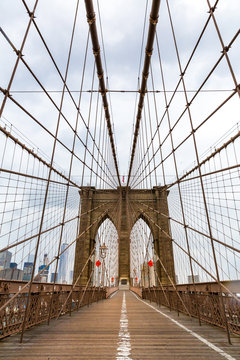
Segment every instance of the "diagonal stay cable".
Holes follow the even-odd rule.
[[[91,157],[93,157],[94,160],[97,164],[97,161],[93,156],[91,152],[87,146],[76,131],[72,126],[67,118],[59,108],[59,107],[49,93],[45,88],[31,68],[28,64],[23,58],[23,55],[21,55],[20,58],[22,62],[31,74],[35,80],[41,88],[53,105],[61,115],[71,130],[75,135],[80,142],[84,147]],[[0,31],[1,33],[7,41],[17,55],[19,52],[1,27],[0,26]],[[91,137],[93,142],[99,151],[100,151],[99,149],[96,144],[95,140],[90,132],[88,125],[83,121],[86,127],[90,137]],[[77,107],[78,111],[79,116],[80,101],[79,99],[79,103]],[[105,162],[104,156],[100,152],[100,156],[101,156],[104,162]],[[6,91],[7,90],[1,89],[1,90],[5,95]],[[11,94],[9,93],[7,95],[11,100]],[[111,183],[113,178],[109,177],[108,177]],[[80,91],[80,99],[81,97],[81,89]],[[114,182],[112,187],[115,186]],[[106,164],[106,165],[108,169],[108,165]],[[86,50],[87,52],[87,48],[86,46]],[[82,121],[83,119],[81,115]],[[65,89],[64,94],[66,91]]]
[[[110,116],[107,97],[106,95],[107,91],[106,90],[103,70],[100,52],[100,48],[97,31],[96,24],[96,19],[93,5],[92,0],[85,0],[85,4],[87,15],[87,19],[89,26],[93,47],[93,52],[95,59],[97,69],[97,73],[99,80],[99,85],[101,92],[107,125],[109,138],[110,140],[113,157],[119,185],[121,188],[121,185],[118,166],[116,153]]]
[[[148,78],[151,59],[153,48],[153,44],[155,36],[156,30],[156,26],[158,21],[158,17],[160,5],[160,0],[153,0],[149,22],[148,36],[147,41],[145,57],[143,69],[141,86],[138,106],[138,110],[136,120],[134,136],[133,140],[131,157],[130,161],[128,177],[127,186],[129,185],[130,178],[132,170],[133,162],[135,154],[137,139],[138,139],[140,123],[142,115],[143,104],[147,86],[147,80]]]
[[[48,46],[46,41],[43,36],[35,20],[35,17],[32,18],[32,13],[27,5],[25,0],[22,0],[23,4],[25,7],[29,16],[31,17],[32,21],[33,24],[45,48],[54,66],[62,81],[63,82],[64,82],[64,78]],[[73,103],[84,125],[88,131],[89,135],[93,142],[97,150],[100,154],[101,158],[105,161],[102,153],[101,153],[93,135],[92,134],[90,129],[88,129],[87,124],[80,110],[80,105],[79,103],[78,105],[73,96],[73,91],[70,90],[67,83],[65,83],[65,90],[63,91],[67,92]],[[44,92],[49,96],[50,92],[44,89],[45,90],[41,90]],[[81,84],[81,89],[76,91],[82,93],[82,86]],[[88,47],[88,42],[87,40],[86,51]],[[65,120],[68,124],[71,127],[69,123]],[[62,93],[62,90],[59,92]],[[80,138],[79,139],[81,142]],[[107,164],[106,165],[108,168]]]
[[[26,109],[17,101],[11,96],[10,95],[9,99],[22,110],[33,120],[42,128],[53,138],[54,138],[54,134],[49,130],[39,121]],[[67,146],[58,138],[56,138],[56,142],[58,143],[65,149],[70,153],[71,153],[71,149]],[[93,169],[89,168],[91,167],[87,164],[84,165],[98,177],[100,178],[99,174],[97,174]],[[74,152],[74,157],[83,164],[84,164],[84,161],[75,153]],[[0,91],[5,94],[5,90],[0,87]],[[113,187],[114,186],[105,181],[112,189]],[[52,169],[52,164],[51,167]]]
[[[192,52],[191,53],[189,58],[183,70],[183,73],[187,73],[186,72],[193,58],[201,40],[202,40],[203,36],[205,33],[210,21],[211,17],[211,15],[209,15],[198,38]],[[180,78],[177,82],[176,86],[169,101],[168,101],[166,109],[165,109],[161,118],[157,126],[157,128],[151,140],[151,142],[153,141],[166,114],[168,109],[173,101],[173,100],[175,96],[179,91],[179,87],[181,83],[181,79]],[[158,34],[156,34],[156,41],[158,54],[160,65],[161,68],[160,46],[159,45]],[[193,102],[193,100],[200,91],[202,91],[203,83],[201,87],[194,92],[196,92],[192,100]],[[144,155],[144,159],[149,149],[151,144],[149,144]],[[219,0],[216,0],[214,6],[215,7],[216,7]],[[164,95],[167,92],[165,88],[163,91]],[[213,70],[214,69],[212,69],[209,75],[210,76]],[[185,113],[186,109],[185,110],[181,116]],[[142,164],[143,160],[143,158],[141,162]],[[163,71],[160,68],[161,72]],[[223,57],[222,55],[220,59]],[[218,63],[219,62],[217,62],[216,67]],[[180,117],[178,121],[179,121],[181,117]],[[229,46],[231,46],[230,43]],[[158,148],[157,151],[159,150]]]

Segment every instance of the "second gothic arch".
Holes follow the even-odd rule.
[[[149,227],[153,236],[155,249],[159,257],[174,281],[174,262],[172,244],[166,233],[170,233],[168,216],[167,195],[167,190],[163,187],[156,187],[150,190],[133,190],[127,187],[114,189],[100,190],[90,187],[82,187],[80,195],[81,197],[81,215],[80,220],[79,233],[84,234],[79,240],[76,245],[74,272],[74,280],[78,276],[94,246],[96,234],[101,224],[108,218],[114,223],[119,235],[119,276],[129,276],[130,254],[129,255],[130,233],[132,228],[138,219],[143,219]],[[168,276],[162,272],[159,275],[163,283],[168,283]],[[87,269],[82,277],[82,283],[84,283],[88,277],[89,269]],[[166,215],[162,217],[161,213]]]

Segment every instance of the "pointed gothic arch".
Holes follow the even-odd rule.
[[[112,221],[109,216],[105,216],[98,228],[95,237],[95,249],[93,257],[94,258],[93,263],[93,280],[92,282],[94,286],[101,286],[99,285],[107,286],[116,285],[118,280],[118,271],[119,249],[119,242],[117,229]],[[106,256],[103,260],[101,254],[101,247],[103,244],[107,247]],[[96,261],[100,261],[101,264],[98,268],[96,265]]]
[[[95,238],[98,228],[108,218],[112,221],[118,231],[119,239],[119,278],[126,278],[130,279],[130,233],[132,227],[139,218],[143,219],[148,225],[153,235],[154,247],[157,255],[161,260],[163,266],[158,262],[157,269],[158,275],[162,283],[166,284],[170,282],[169,277],[175,282],[173,249],[171,239],[166,235],[170,233],[167,198],[168,193],[166,187],[155,187],[151,190],[141,189],[131,189],[128,187],[123,187],[115,189],[98,190],[93,187],[82,187],[80,195],[81,197],[81,212],[79,230],[79,234],[82,234],[76,244],[76,248],[74,270],[74,281],[77,279],[85,264],[94,246]],[[86,284],[88,278],[91,272],[91,268],[89,265],[84,271],[79,285]]]

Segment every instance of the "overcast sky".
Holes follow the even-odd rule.
[[[112,93],[108,95],[121,175],[126,175],[128,171],[132,133],[135,122],[135,107],[138,100],[138,76],[141,77],[151,0],[94,0],[101,52],[107,86],[111,90],[131,90],[135,93]],[[77,0],[39,0],[35,15],[36,22],[62,74],[65,72],[74,15]],[[181,64],[184,68],[209,15],[207,0],[169,0]],[[45,94],[32,91],[40,91],[40,87],[24,65],[20,61],[10,92],[14,98],[51,132],[55,133],[58,113]],[[225,90],[201,93],[191,105],[191,113],[194,129],[203,122],[230,94],[235,85],[225,57],[204,86],[204,90]],[[185,77],[185,83],[190,100],[221,55],[222,48],[213,21],[211,20],[187,71]],[[14,126],[14,132],[32,147],[44,152],[49,160],[52,152],[53,138],[12,102],[8,100],[0,123]],[[48,55],[36,30],[32,24],[23,51],[24,59],[45,88],[52,91],[62,91],[62,82]],[[168,102],[180,78],[180,73],[165,0],[161,0],[157,32]],[[197,145],[200,155],[214,145],[225,133],[239,122],[239,98],[235,95],[196,132]],[[21,0],[0,0],[0,26],[15,47],[19,49],[30,18]],[[67,83],[72,91],[80,91],[88,30],[84,1],[81,0],[79,9]],[[239,29],[240,17],[240,0],[219,0],[215,15],[222,37],[224,45],[227,46]],[[0,33],[0,87],[6,89],[16,60],[16,55],[4,36]],[[190,168],[196,159],[191,137],[176,152],[177,167],[180,173]],[[86,123],[90,119],[90,131],[94,133],[94,122],[97,105],[97,93],[93,94],[91,114],[89,113],[90,93],[83,93],[81,102],[80,111]],[[87,62],[83,85],[83,90],[98,89],[98,80],[95,73],[93,83],[94,59],[90,42],[87,53]],[[151,139],[150,124],[154,134],[156,127],[156,116],[153,95],[149,94],[149,107],[145,98],[146,123],[143,133],[149,139],[145,140],[145,149]],[[174,147],[178,146],[191,132],[189,118],[185,114],[172,133]],[[237,37],[228,53],[232,68],[238,85],[240,81],[239,57],[240,53],[240,37]],[[169,110],[171,127],[186,107],[186,100],[183,93],[178,92]],[[152,59],[153,76],[155,89],[163,90],[158,54],[155,41]],[[69,171],[70,154],[58,144],[54,160],[57,167]],[[73,128],[76,120],[76,110],[67,93],[64,98],[63,112]],[[71,149],[73,138],[73,131],[61,120],[58,138]],[[188,190],[183,188],[188,214],[190,223],[193,209],[196,216],[200,216],[196,198],[192,198],[192,204],[188,204]],[[164,163],[167,182],[176,177],[172,156]],[[55,196],[59,202],[52,204],[50,196],[49,204],[51,215],[63,208],[65,193],[60,191],[61,196]],[[156,95],[158,122],[162,117],[166,109],[163,93]],[[180,216],[179,201],[176,207],[177,195],[172,191],[169,197],[170,211],[176,209],[176,217]],[[169,132],[169,126],[165,115],[160,128],[160,134],[162,141]],[[82,164],[73,163],[73,174],[76,179],[81,179]],[[78,196],[76,188],[71,195],[73,213],[78,210]],[[4,167],[10,169],[14,145],[4,158]],[[78,135],[85,143],[86,135],[86,128],[81,121],[78,128]],[[81,159],[84,155],[84,147],[78,139],[75,152]],[[171,150],[169,137],[162,147],[163,156],[167,156]],[[14,170],[19,169],[20,152],[15,155]],[[61,94],[58,92],[50,94],[59,106]],[[161,168],[157,167],[157,183],[163,183]],[[202,208],[202,219],[197,226],[206,226],[205,212]],[[3,150],[5,137],[1,134],[0,143],[0,154]],[[154,140],[154,149],[150,148],[150,155],[158,147],[158,136]],[[35,0],[27,0],[28,8],[32,10]],[[74,100],[78,102],[79,92],[73,92]],[[152,89],[151,75],[149,76],[148,89]],[[145,32],[143,32],[146,9],[147,19]],[[85,185],[89,182],[89,173],[86,173]],[[88,138],[88,148],[92,148],[91,138]],[[161,160],[157,151],[156,164]],[[195,193],[200,192],[199,188],[193,186]],[[143,40],[143,58],[140,57]],[[37,211],[36,202],[31,206]],[[201,250],[193,248],[197,255]],[[87,155],[87,164],[92,161]],[[0,93],[1,103],[4,96]],[[184,90],[181,84],[178,90]],[[42,245],[42,254],[46,245]],[[216,1],[210,0],[211,6]],[[209,192],[213,191],[210,183]]]
[[[107,66],[107,72],[110,89],[121,90],[138,90],[139,65],[141,74],[140,55],[146,5],[148,19],[151,1],[139,0],[99,0],[99,4]],[[63,74],[64,73],[76,1],[52,0],[40,0],[36,12],[36,21]],[[170,4],[181,60],[184,67],[208,16],[207,0],[184,0],[174,1],[170,0]],[[116,93],[111,94],[112,113],[121,174],[127,174],[132,130],[135,119],[134,114],[136,94]],[[220,56],[221,46],[212,22],[200,44],[199,48],[186,76],[186,87],[193,90],[197,88]],[[48,57],[36,31],[32,25],[23,53],[24,58],[48,90],[62,90],[62,84]],[[165,1],[161,2],[158,33],[167,90],[173,90],[179,78],[179,73]],[[22,2],[17,0],[1,0],[0,26],[18,49],[28,22],[28,16]],[[71,90],[79,90],[88,26],[86,20],[84,1],[80,1],[80,6],[69,74],[68,84]],[[199,136],[199,148],[202,153],[239,120],[236,96],[203,131]],[[220,0],[215,14],[224,40],[226,46],[239,28],[240,3],[236,0]],[[14,94],[16,98],[37,116],[51,131],[55,128],[57,113],[42,94]],[[41,143],[40,130],[27,119],[25,115],[8,102],[3,116],[20,129],[41,149],[49,154],[51,148],[46,141]],[[226,97],[226,93],[210,93],[199,97],[199,101],[192,106],[193,118],[196,124],[203,118]],[[1,34],[0,38],[1,54],[0,64],[1,68],[0,82],[1,88],[6,88],[16,58],[17,57]],[[205,86],[209,89],[233,89],[233,84],[227,64],[224,60]],[[39,90],[38,86],[24,66],[20,64],[11,90]],[[229,53],[235,72],[239,80],[239,39],[237,39]],[[162,90],[158,59],[155,45],[152,63],[156,90]],[[93,69],[93,55],[90,47],[84,85],[84,89],[90,89]],[[185,106],[185,98],[180,94],[176,99],[176,103],[171,116],[176,117]],[[87,119],[89,102],[89,95],[83,97],[82,114]],[[164,104],[160,95],[157,99],[159,116],[164,112]],[[102,45],[97,1],[94,1],[100,40]],[[71,106],[66,97],[64,108],[68,117],[71,118]],[[182,159],[182,168],[189,166],[195,158]],[[179,139],[188,131],[183,122],[179,130]],[[68,131],[63,127],[62,139],[67,142]],[[60,94],[53,94],[54,98],[59,102]],[[35,4],[32,0],[27,2],[30,8]],[[146,44],[146,33],[145,31],[144,48]],[[97,80],[93,86],[97,89]],[[102,57],[104,63],[103,50]]]

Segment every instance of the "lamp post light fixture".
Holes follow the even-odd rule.
[[[133,280],[133,286],[136,285],[137,285],[136,280],[136,268],[134,268],[133,271],[133,277],[134,275]],[[135,285],[134,283],[135,280]]]
[[[103,244],[100,248],[100,255],[102,259],[105,259],[107,252],[108,248],[105,244],[104,242]]]
[[[102,246],[100,246],[100,256],[103,260],[102,273],[102,282],[101,280],[102,286],[106,285],[104,284],[105,282],[105,277],[104,279],[105,271],[105,262],[104,260],[106,257],[107,252],[108,248],[105,244],[104,242]]]

